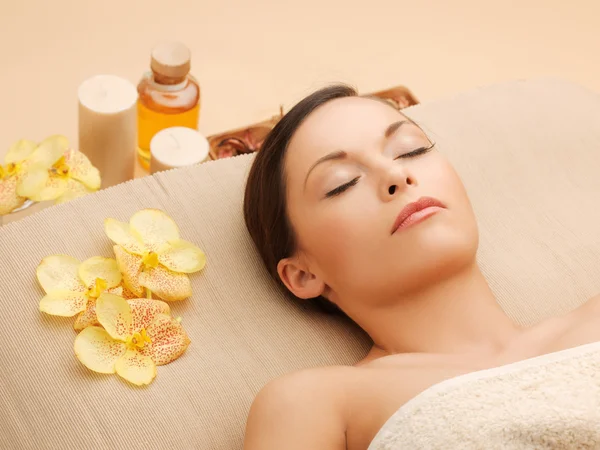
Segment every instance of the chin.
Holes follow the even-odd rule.
[[[396,257],[398,264],[393,265],[394,279],[399,280],[399,285],[402,290],[414,290],[426,285],[451,276],[456,273],[461,271],[475,263],[479,240],[476,226],[468,229],[460,229],[443,227],[439,229],[413,236],[410,242],[406,242],[398,252],[402,257]]]

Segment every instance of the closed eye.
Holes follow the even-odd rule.
[[[426,147],[422,147],[412,151],[408,153],[402,154],[393,159],[395,159],[395,160],[403,158],[409,158],[418,156],[428,152],[429,151],[433,148],[435,144],[431,144],[430,146]]]
[[[358,181],[360,177],[357,177],[352,180],[344,184],[339,186],[332,190],[326,193],[325,197],[330,198],[339,195],[344,192],[349,188],[357,184]]]

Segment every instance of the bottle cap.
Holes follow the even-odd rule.
[[[184,44],[177,42],[165,42],[154,47],[151,54],[151,70],[162,76],[170,78],[183,78],[189,73],[191,66],[191,52]]]

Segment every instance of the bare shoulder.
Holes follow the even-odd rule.
[[[568,314],[567,317],[572,316],[588,315],[590,314],[595,315],[600,314],[600,294],[591,298]]]
[[[591,309],[596,312],[600,312],[600,294],[597,295],[591,298],[585,303],[581,306],[583,307]]]
[[[252,404],[247,423],[244,450],[296,449],[345,449],[344,385],[352,367],[327,367],[300,371],[280,377],[269,383],[259,393]]]
[[[590,299],[564,315],[555,317],[547,320],[538,325],[535,329],[542,330],[546,335],[551,337],[549,341],[552,345],[552,350],[560,350],[565,348],[569,348],[600,340],[600,329],[598,325],[600,324],[600,294]]]

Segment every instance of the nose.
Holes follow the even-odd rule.
[[[397,163],[390,167],[389,166],[382,170],[379,189],[380,195],[383,201],[390,201],[394,199],[399,195],[405,191],[408,187],[416,185],[416,180],[406,169]]]

